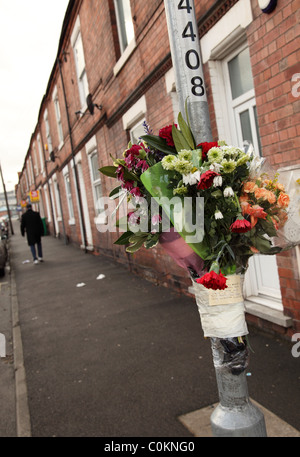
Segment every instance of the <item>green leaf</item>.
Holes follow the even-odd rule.
[[[112,197],[116,198],[117,197],[119,192],[121,188],[121,186],[118,186],[112,190],[109,195],[109,198],[114,198]]]
[[[132,243],[136,243],[140,241],[141,240],[146,241],[144,240],[148,237],[148,233],[138,232],[137,233],[133,233],[131,237],[130,235],[129,242]]]
[[[260,236],[256,236],[256,237],[252,239],[253,244],[261,253],[266,254],[270,251],[271,247],[271,242],[265,238]]]
[[[129,243],[129,239],[133,233],[134,232],[129,231],[124,233],[114,242],[114,244],[119,245],[124,245]]]
[[[197,168],[199,168],[202,163],[202,156],[201,149],[197,149],[192,151],[192,161],[193,165]]]
[[[129,169],[124,168],[124,178],[125,180],[140,181],[139,177],[133,173],[131,173],[131,172],[127,170]]]
[[[215,197],[213,198],[218,198],[222,196],[223,195],[221,190],[219,189],[216,190],[211,193],[211,196]]]
[[[265,232],[268,236],[273,237],[277,235],[277,231],[274,226],[273,222],[271,220],[269,221],[261,219],[260,218],[259,223]]]
[[[180,130],[178,130],[173,124],[172,131],[172,135],[175,146],[177,152],[181,151],[183,149],[190,149],[190,147],[188,143]]]
[[[179,113],[178,118],[178,123],[181,131],[184,138],[187,142],[191,150],[195,149],[195,145],[193,136],[189,127],[185,121],[181,113]]]
[[[133,253],[137,251],[142,247],[145,240],[143,239],[145,238],[140,238],[138,241],[132,244],[128,247],[126,248],[126,252]]]
[[[169,154],[175,154],[176,152],[173,147],[171,147],[167,145],[165,140],[164,139],[157,136],[151,135],[145,135],[141,136],[142,141],[143,140],[152,147],[164,153]]]
[[[158,243],[160,234],[158,233],[157,233],[153,235],[152,234],[148,236],[147,240],[144,242],[144,246],[147,250],[148,249],[155,247]]]
[[[172,206],[173,190],[171,182],[174,177],[174,172],[172,171],[164,170],[160,162],[155,165],[144,172],[141,176],[141,180],[147,190],[163,209],[166,214],[169,217],[172,224],[183,239],[188,239],[193,233],[186,231],[185,228],[180,229],[180,224],[176,224],[178,219],[174,211],[174,206]],[[209,240],[204,237],[202,241],[193,243],[188,243],[191,248],[204,260],[210,253],[210,247]],[[181,198],[183,207],[184,207],[184,198]],[[161,197],[168,197],[164,199]],[[175,197],[179,198],[181,197],[177,196]]]
[[[106,176],[116,178],[116,173],[117,167],[113,166],[107,166],[100,168],[99,171]]]

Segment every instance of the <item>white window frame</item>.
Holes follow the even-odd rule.
[[[248,47],[247,41],[237,48],[225,58],[221,61],[222,70],[224,77],[225,92],[226,98],[227,112],[231,127],[230,132],[232,137],[234,138],[233,143],[239,147],[243,147],[241,123],[239,117],[240,113],[246,110],[249,111],[250,120],[254,150],[257,155],[260,155],[259,141],[254,114],[254,107],[256,106],[255,93],[254,88],[249,90],[238,97],[234,99],[232,98],[229,73],[228,64],[231,60]],[[233,125],[236,128],[232,128]]]
[[[78,15],[72,32],[71,39],[71,45],[73,50],[76,70],[77,81],[78,87],[81,106],[81,111],[85,111],[87,108],[86,98],[89,93],[89,89],[88,78],[86,68],[86,64],[85,60],[83,43],[80,25],[80,20]],[[77,53],[78,55],[77,49],[79,49],[79,53],[83,60],[83,64],[81,70],[78,64]]]
[[[47,184],[45,184],[44,187],[44,194],[46,203],[47,213],[47,218],[48,222],[51,222],[52,218],[51,217],[50,205],[49,203],[48,192],[50,192],[49,188]]]
[[[68,208],[69,216],[69,222],[68,220],[69,225],[75,225],[74,207],[73,203],[71,187],[71,175],[69,171],[68,164],[63,170],[64,181],[66,196]]]
[[[96,137],[94,136],[87,142],[86,147],[86,152],[88,159],[90,175],[90,180],[91,184],[94,203],[94,209],[96,217],[94,219],[94,224],[107,224],[107,218],[106,213],[104,207],[99,207],[99,203],[97,197],[96,187],[100,186],[101,196],[103,196],[103,190],[102,186],[101,175],[98,171],[98,178],[94,180],[93,165],[92,160],[94,156],[98,156],[98,151]]]
[[[138,125],[142,123],[145,119],[146,113],[147,111],[146,98],[147,97],[143,96],[123,115],[122,119],[123,129],[125,130],[129,130],[129,131],[133,129]]]
[[[132,15],[130,14],[131,18],[132,36],[132,37],[128,36],[128,34],[126,30],[126,24],[122,22],[121,21],[120,13],[118,4],[118,0],[114,0],[114,4],[117,23],[118,34],[121,53],[122,54],[123,54],[125,50],[134,37],[134,28],[132,19]],[[123,7],[124,1],[128,1],[129,5],[130,12],[131,14],[131,9],[130,0],[120,0],[122,3],[122,7],[124,11]],[[123,36],[123,32],[125,33],[126,37],[126,44],[124,41]]]
[[[116,76],[129,58],[133,51],[135,50],[136,46],[136,45],[133,22],[132,21],[133,34],[133,38],[129,39],[126,46],[124,44],[121,31],[122,27],[120,19],[118,6],[117,4],[117,0],[114,0],[115,13],[116,15],[118,35],[121,53],[121,56],[115,66],[113,70],[115,76]]]
[[[60,197],[59,191],[60,192],[59,188],[56,174],[54,174],[53,177],[53,185],[55,197],[57,213],[57,221],[61,221],[62,219],[62,211]]]
[[[44,171],[44,163],[42,147],[41,142],[40,134],[38,134],[37,137],[37,141],[39,154],[40,160],[40,170],[42,174]]]
[[[33,144],[33,148],[34,164],[35,175],[36,177],[39,173],[39,164],[37,154],[36,148],[35,144]]]
[[[64,141],[64,140],[61,115],[59,100],[58,96],[57,87],[55,86],[52,97],[53,100],[55,113],[56,119],[57,128],[59,141],[60,142],[58,147],[60,150],[63,145]]]
[[[31,182],[32,184],[36,181],[33,180],[35,179],[34,176],[34,169],[33,162],[31,154],[29,158],[30,166],[31,176],[32,180]]]
[[[52,140],[51,135],[49,119],[48,115],[48,111],[46,110],[44,114],[44,118],[46,134],[47,145],[48,153],[50,154],[53,150]]]

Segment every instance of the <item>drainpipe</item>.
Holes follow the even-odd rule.
[[[78,174],[75,158],[74,148],[73,144],[71,128],[68,109],[65,89],[64,82],[61,65],[61,62],[59,58],[57,58],[62,84],[63,93],[64,97],[65,108],[67,117],[68,129],[70,141],[72,158],[73,162],[74,169],[75,175],[75,180],[78,197],[80,218],[82,226],[83,234],[83,238],[85,253],[87,253],[87,240],[85,223],[83,215],[83,211],[81,195]]]

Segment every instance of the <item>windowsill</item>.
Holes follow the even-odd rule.
[[[72,218],[70,220],[69,218],[68,224],[71,225],[75,225],[75,220],[76,219]]]
[[[263,319],[276,324],[285,328],[293,326],[293,320],[289,316],[285,316],[282,310],[278,310],[265,305],[258,302],[253,301],[249,298],[245,300],[245,311],[249,314]]]
[[[257,296],[252,298],[248,297],[244,302],[245,308],[246,313],[247,313],[278,325],[286,328],[293,326],[293,321],[291,317],[285,316],[282,310],[278,310],[267,306],[268,299],[259,299]],[[188,288],[188,292],[194,296],[194,290],[193,286]],[[264,300],[264,304],[262,304],[262,300]]]
[[[114,76],[118,76],[117,75],[125,64],[136,47],[136,43],[134,38],[133,38],[126,48],[125,50],[115,65],[113,69]]]

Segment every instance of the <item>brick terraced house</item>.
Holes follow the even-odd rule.
[[[130,139],[134,141],[144,132],[143,121],[147,122],[155,134],[162,127],[176,122],[179,108],[169,42],[164,4],[162,0],[147,2],[139,0],[70,0],[62,27],[57,54],[45,93],[41,103],[36,126],[32,134],[17,188],[18,203],[26,198],[31,190],[40,190],[40,201],[38,207],[47,224],[49,233],[96,255],[110,257],[151,281],[188,294],[190,279],[162,250],[159,246],[149,250],[143,249],[133,255],[126,253],[124,247],[112,244],[119,237],[118,233],[102,232],[98,229],[107,219],[98,198],[108,195],[115,186],[113,180],[100,174],[98,168],[111,164],[110,154],[121,157]],[[268,159],[271,165],[300,177],[300,59],[299,36],[300,12],[298,0],[261,1],[257,0],[195,0],[196,11],[213,139],[223,139],[229,144],[241,146],[245,140],[252,142],[258,154]],[[300,330],[300,254],[298,247],[274,256],[256,256],[252,258],[245,280],[247,320],[262,328],[289,337]]]

